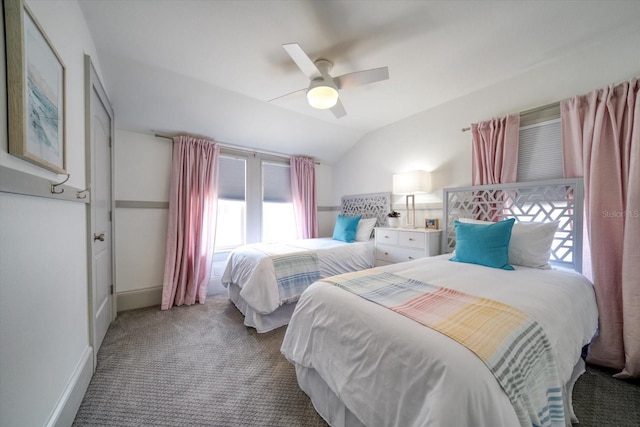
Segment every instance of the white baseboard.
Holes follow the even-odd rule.
[[[117,311],[120,312],[134,309],[161,305],[162,299],[162,287],[155,287],[131,291],[119,292],[117,294]],[[226,294],[227,290],[222,285],[219,277],[210,279],[207,296],[216,295],[222,293]]]
[[[92,377],[93,373],[93,347],[87,346],[67,385],[46,424],[47,427],[67,427],[72,425]]]
[[[119,292],[117,294],[117,311],[119,312],[134,309],[148,307],[161,304],[162,298],[162,286],[131,291]]]

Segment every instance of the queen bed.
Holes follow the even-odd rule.
[[[300,295],[310,284],[319,279],[343,273],[368,269],[374,266],[374,245],[371,234],[374,227],[383,225],[390,206],[390,193],[378,193],[342,197],[341,210],[334,232],[334,238],[317,238],[275,243],[258,243],[245,245],[231,252],[227,261],[221,282],[228,288],[229,298],[244,316],[244,325],[255,328],[260,333],[271,331],[288,323]],[[362,218],[356,224],[354,241],[336,233],[342,220],[349,221],[358,217]]]
[[[571,403],[572,386],[585,369],[580,353],[593,336],[597,326],[597,310],[592,285],[580,272],[582,187],[580,180],[561,180],[542,183],[504,185],[445,190],[444,247],[455,253],[331,277],[312,284],[300,297],[283,341],[282,352],[295,366],[299,385],[310,397],[318,413],[332,426],[562,426],[575,421]],[[496,265],[488,266],[497,240],[485,237],[492,234],[507,237],[508,255]],[[484,244],[483,250],[469,258],[469,242]],[[548,263],[540,260],[545,244]]]

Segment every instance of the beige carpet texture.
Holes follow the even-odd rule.
[[[213,296],[204,304],[161,311],[156,307],[121,312],[109,329],[98,355],[98,366],[75,420],[74,426],[297,426],[311,427],[328,425],[315,411],[309,399],[298,387],[294,368],[279,352],[286,327],[264,334],[259,334],[243,325],[243,318],[226,296]],[[636,382],[627,382],[613,379],[610,372],[591,367],[579,380],[574,391],[574,406],[582,427],[640,427],[640,385]]]

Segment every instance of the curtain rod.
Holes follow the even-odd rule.
[[[525,115],[536,113],[550,108],[559,106],[559,105],[561,101],[557,101],[559,102],[555,102],[523,111],[519,113],[521,117]],[[461,129],[461,132],[465,132],[469,131],[472,127],[465,127]]]
[[[236,145],[214,140],[211,138],[196,136],[196,137],[210,140],[223,147],[228,149],[237,151],[244,154],[260,154],[288,159],[289,159],[293,156],[280,153],[264,151],[260,150],[251,150],[240,147]],[[156,133],[155,132],[154,137],[166,139],[173,141],[173,137]],[[320,166],[320,162],[315,161],[314,163]]]

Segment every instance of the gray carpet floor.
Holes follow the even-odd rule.
[[[72,426],[327,426],[316,413],[309,399],[298,387],[293,366],[278,351],[285,332],[285,327],[266,334],[260,334],[242,325],[242,316],[225,296],[210,297],[205,304],[188,307],[179,307],[162,312],[156,307],[127,311],[120,314],[110,327],[98,355],[98,366]],[[579,379],[574,392],[574,406],[582,427],[625,426],[640,427],[640,385],[636,382],[627,382],[613,379],[610,372],[589,366],[588,372]]]

